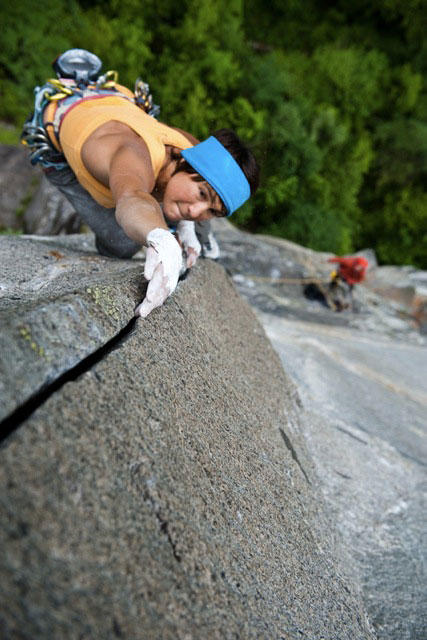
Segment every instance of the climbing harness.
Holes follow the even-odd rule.
[[[58,78],[48,79],[44,85],[35,87],[34,111],[24,124],[20,142],[30,148],[30,160],[33,165],[40,163],[44,169],[52,168],[59,170],[69,166],[62,151],[57,133],[63,117],[70,107],[78,101],[103,96],[120,96],[132,102],[154,118],[160,114],[160,107],[154,103],[148,84],[137,78],[134,93],[118,84],[118,72],[111,70],[100,76],[102,61],[94,54],[82,49],[72,49],[65,52],[54,61],[53,68]]]

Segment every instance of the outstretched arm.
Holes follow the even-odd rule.
[[[82,155],[86,168],[99,180],[111,188],[116,204],[116,219],[130,238],[148,247],[144,276],[150,281],[144,301],[136,310],[137,314],[145,317],[154,308],[161,305],[170,294],[175,289],[182,263],[182,254],[180,246],[168,229],[160,206],[150,193],[153,189],[155,182],[148,150],[144,142],[126,126],[118,123],[109,123],[95,132],[84,145]]]
[[[108,170],[109,185],[116,203],[116,219],[129,237],[142,244],[146,244],[148,234],[156,228],[168,229],[160,206],[151,193],[155,182],[150,159],[145,144],[139,137],[123,137],[111,155]]]

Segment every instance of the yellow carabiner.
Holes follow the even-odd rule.
[[[114,70],[110,70],[105,73],[104,78],[105,76],[105,81],[101,86],[101,88],[114,88],[115,85],[118,81],[118,72]]]
[[[45,92],[44,96],[47,100],[52,101],[58,101],[69,96],[70,95],[69,93],[61,92],[53,95],[48,93],[49,92]]]
[[[73,95],[73,91],[62,83],[59,79],[53,78],[47,80],[48,83],[60,93],[66,94],[64,96]],[[57,98],[55,97],[55,99],[59,99]]]

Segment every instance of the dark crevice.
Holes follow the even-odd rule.
[[[149,501],[153,509],[156,518],[158,522],[160,527],[160,531],[165,535],[171,547],[172,551],[174,557],[177,562],[181,562],[181,557],[177,550],[176,545],[170,533],[169,528],[169,524],[160,514],[160,508],[153,497],[151,495],[149,491],[145,491],[145,498]]]
[[[410,460],[423,467],[427,467],[427,463],[425,461],[418,458],[404,451],[397,447],[396,449],[400,454],[402,456]]]
[[[352,479],[351,476],[345,474],[336,470],[335,469],[335,473],[341,477],[345,479],[350,480]]]
[[[390,445],[402,456],[410,460],[423,467],[427,467],[427,462],[403,450],[398,446],[390,440],[383,437],[373,432],[371,432],[367,429],[363,427],[360,423],[356,422],[356,426],[362,431],[366,433],[371,437],[375,437],[388,445]]]
[[[135,328],[137,318],[133,317],[123,329],[101,347],[86,357],[74,366],[40,389],[12,413],[0,422],[0,444],[15,430],[24,422],[42,405],[55,393],[59,390],[67,383],[75,380],[91,369],[110,353],[121,346],[131,335]]]
[[[121,638],[123,637],[123,634],[120,626],[116,618],[114,616],[113,619],[113,630],[116,637]]]
[[[345,434],[362,443],[366,445],[368,444],[368,442],[360,438],[348,431],[338,426],[335,427],[335,428]]]
[[[156,512],[156,516],[160,524],[160,530],[165,534],[172,549],[173,555],[175,559],[179,562],[181,562],[181,557],[177,551],[175,542],[173,541],[169,531],[168,524],[168,522],[161,519],[160,515]]]
[[[290,440],[282,428],[279,427],[279,431],[284,441],[286,446],[290,452],[293,459],[296,462],[304,476],[308,484],[311,485],[311,483],[304,469],[299,460],[295,450]]]

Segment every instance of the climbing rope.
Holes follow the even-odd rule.
[[[300,284],[308,283],[321,284],[325,281],[323,280],[315,279],[310,277],[292,278],[279,278],[264,276],[266,277],[251,275],[253,274],[245,274],[245,277],[257,281],[269,281],[273,283]]]
[[[309,276],[296,278],[279,278],[264,276],[258,276],[249,274],[245,274],[246,277],[255,281],[264,282],[270,282],[274,284],[293,284],[300,285],[313,283],[317,285],[325,300],[329,308],[334,311],[337,311],[337,306],[331,297],[330,294],[325,285],[324,279],[319,279],[314,273],[315,268],[311,260],[302,258],[302,262],[308,271],[313,273],[313,276]]]

